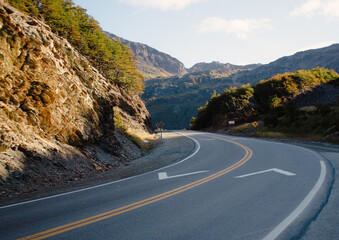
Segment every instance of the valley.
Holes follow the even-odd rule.
[[[21,8],[32,16],[25,15],[5,3],[1,12],[2,19],[1,72],[1,152],[2,160],[0,169],[3,193],[10,195],[14,186],[20,186],[17,190],[29,192],[40,188],[53,186],[55,181],[60,181],[64,177],[68,183],[99,172],[104,172],[126,164],[151,149],[156,138],[152,131],[158,121],[164,123],[164,129],[181,129],[228,130],[226,124],[195,126],[191,120],[201,112],[208,101],[224,94],[227,89],[236,89],[248,83],[254,86],[257,82],[287,72],[318,67],[339,70],[339,43],[325,48],[303,51],[287,57],[283,57],[269,64],[252,64],[243,66],[217,62],[206,63],[202,62],[187,68],[177,59],[144,44],[132,42],[102,30],[85,11],[75,6],[57,10],[53,16],[24,0],[20,2],[10,1],[15,7],[29,6],[37,9],[33,11]],[[333,107],[338,105],[337,85],[330,86],[326,84],[295,98],[300,107],[315,107],[320,110],[321,103]],[[256,114],[238,123],[257,120],[265,123],[263,113],[251,98]],[[57,25],[55,17],[72,18],[74,25]],[[227,120],[227,113],[216,112],[218,118]],[[79,22],[70,12],[77,11],[83,21]],[[336,127],[332,124],[327,135],[335,133]],[[59,0],[46,8],[53,8],[63,1]],[[87,32],[86,28],[91,30],[94,35],[89,37]],[[26,161],[33,161],[28,167]],[[284,120],[281,114],[277,119]],[[35,11],[42,11],[39,16]],[[230,104],[224,101],[221,105]],[[88,36],[82,38],[74,36]],[[68,32],[63,29],[70,28]]]
[[[164,78],[160,77],[145,81],[145,92],[142,96],[151,115],[154,123],[162,121],[166,124],[166,129],[180,129],[189,128],[191,118],[196,116],[198,108],[203,106],[210,99],[213,94],[220,94],[230,87],[237,87],[248,83],[253,85],[262,80],[271,78],[275,75],[304,69],[309,70],[318,67],[323,67],[339,71],[339,43],[334,45],[324,48],[299,52],[291,56],[281,58],[269,64],[255,64],[244,66],[239,66],[214,62],[210,63],[200,63],[187,70],[189,72],[182,76],[177,76]]]
[[[98,2],[86,1],[93,9],[86,9],[69,0],[0,0],[0,239],[7,239],[223,239],[334,239],[338,234],[338,199],[339,89],[339,44],[297,52],[290,56],[285,56],[267,64],[258,63],[239,65],[217,61],[199,62],[188,68],[178,59],[145,44],[124,39],[114,33],[136,33],[154,39],[162,34],[167,44],[182,51],[180,44],[189,38],[180,26],[199,15],[199,11],[185,12],[185,21],[179,18],[184,8],[193,3],[202,6],[208,1],[156,1],[150,6],[141,5],[151,1],[114,1]],[[255,30],[269,33],[274,30],[270,19],[248,19],[228,20],[220,18],[209,18],[196,25],[196,37],[190,44],[205,38],[207,45],[202,44],[185,54],[198,53],[205,58],[220,41],[219,49],[226,45],[233,48],[255,38]],[[160,6],[161,16],[175,16],[175,34],[165,35],[162,30],[170,33],[168,25],[152,28],[152,21],[160,19],[160,15],[152,14]],[[108,9],[110,34],[91,14],[98,7],[100,16]],[[210,34],[221,29],[225,38],[207,40]],[[140,16],[146,13],[150,21],[138,27]],[[229,44],[232,33],[237,44]],[[220,52],[228,58],[230,51]],[[132,12],[130,4],[137,4]],[[244,50],[246,59],[250,52]]]
[[[238,87],[244,84],[249,84],[253,85],[262,80],[268,79],[276,75],[299,70],[309,70],[318,67],[322,67],[339,72],[339,44],[334,44],[330,46],[322,48],[302,51],[289,56],[282,57],[268,64],[253,64],[241,66],[228,63],[213,62],[207,63],[203,62],[197,63],[190,68],[186,68],[179,60],[142,43],[136,43],[119,37],[111,33],[105,32],[107,36],[124,44],[130,47],[136,57],[136,65],[138,69],[145,77],[145,91],[141,96],[145,103],[151,115],[154,129],[157,122],[165,122],[165,129],[189,129],[192,117],[196,117],[198,112],[198,108],[202,107],[213,95],[220,94],[230,87]]]

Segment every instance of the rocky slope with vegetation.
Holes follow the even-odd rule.
[[[167,129],[179,129],[188,128],[191,117],[195,116],[197,108],[205,103],[211,96],[214,92],[219,93],[225,89],[236,84],[229,77],[242,71],[254,69],[260,65],[254,65],[240,66],[215,62],[211,63],[200,63],[195,65],[190,69],[188,69],[189,73],[182,76],[177,76],[169,78],[158,79],[151,79],[145,83],[145,91],[142,97],[145,100],[147,108],[150,112],[154,123],[161,121],[165,123]]]
[[[40,189],[79,180],[122,165],[143,154],[139,147],[147,143],[152,137],[152,130],[150,116],[138,95],[143,89],[141,74],[134,68],[133,56],[128,48],[121,44],[110,40],[100,33],[100,29],[96,22],[86,14],[84,10],[67,1],[9,1],[21,11],[0,0],[0,189],[1,197],[7,197],[19,192],[32,192]],[[64,29],[64,24],[73,28],[72,36],[67,36],[70,30]],[[101,49],[93,48],[89,43],[99,43]],[[41,20],[21,13],[23,12],[37,16]],[[58,16],[68,17],[68,23]],[[98,68],[92,67],[97,64]]]
[[[146,80],[154,78],[159,78],[157,77],[164,78],[174,76],[176,75],[181,76],[187,73],[183,63],[167,54],[159,51],[153,48],[148,46],[145,44],[133,42],[119,37],[111,33],[105,32],[106,35],[112,39],[120,42],[127,46],[129,46],[134,53],[136,57],[136,65],[138,70],[144,75]]]
[[[210,98],[213,93],[222,93],[227,88],[234,86],[240,86],[247,83],[254,84],[264,79],[268,79],[277,74],[305,69],[311,69],[317,67],[324,67],[339,72],[339,44],[335,44],[328,47],[300,52],[290,56],[281,58],[271,63],[263,65],[255,64],[243,66],[239,66],[230,64],[223,64],[218,62],[206,63],[198,63],[188,70],[189,73],[181,77],[173,77],[162,79],[152,79],[146,83],[146,91],[142,97],[146,101],[146,105],[150,112],[155,122],[162,121],[166,124],[168,129],[180,129],[188,127],[191,116],[196,116],[198,106],[204,105]]]
[[[204,106],[199,108],[197,118],[192,118],[191,128],[198,130],[206,129],[215,130],[226,130],[231,127],[228,121],[235,121],[238,131],[257,127],[257,125],[252,123],[259,120],[264,122],[264,127],[260,131],[261,136],[274,136],[270,133],[275,132],[280,136],[290,136],[335,142],[339,143],[339,76],[335,71],[322,68],[316,68],[311,70],[301,70],[291,73],[279,74],[267,80],[263,80],[253,86],[249,85],[244,85],[238,88],[234,87],[226,90],[221,94],[213,96]]]

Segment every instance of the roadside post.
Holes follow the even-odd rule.
[[[163,127],[166,125],[161,121],[157,123],[156,124],[157,129],[160,129],[161,134],[161,138],[162,140],[162,135]]]

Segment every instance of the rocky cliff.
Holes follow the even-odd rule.
[[[153,78],[160,77],[168,77],[177,75],[182,76],[187,72],[183,64],[178,60],[165,53],[159,51],[142,43],[138,43],[126,40],[115,35],[107,32],[104,33],[112,39],[119,41],[124,44],[130,47],[133,52],[137,58],[137,67],[140,72],[142,72],[146,80]]]
[[[141,150],[127,138],[123,131],[118,131],[116,126],[132,133],[147,136],[152,132],[150,116],[139,96],[130,96],[111,82],[107,81],[97,70],[64,39],[53,33],[49,26],[40,21],[23,14],[6,3],[0,2],[0,190],[1,196],[7,196],[19,191],[29,192],[37,190],[42,186],[52,186],[56,184],[74,181],[111,169],[141,155]]]

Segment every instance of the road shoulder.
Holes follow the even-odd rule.
[[[16,203],[20,202],[44,197],[59,194],[84,188],[101,184],[126,178],[138,175],[152,171],[179,161],[190,155],[195,149],[195,143],[190,139],[181,135],[181,134],[174,132],[164,132],[163,137],[155,146],[152,150],[141,157],[129,162],[129,164],[125,166],[119,167],[107,172],[101,173],[83,180],[76,182],[72,182],[68,184],[61,184],[55,188],[45,189],[31,193],[18,194],[9,198],[3,199],[5,198],[0,199],[0,206]]]
[[[339,176],[338,172],[339,166],[339,152],[334,151],[332,152],[320,152],[320,154],[328,160],[331,164],[334,170],[334,179],[331,190],[326,203],[316,218],[308,227],[305,231],[304,235],[299,239],[305,240],[328,239],[328,236],[339,236],[338,221],[339,223],[339,184],[337,180]]]

